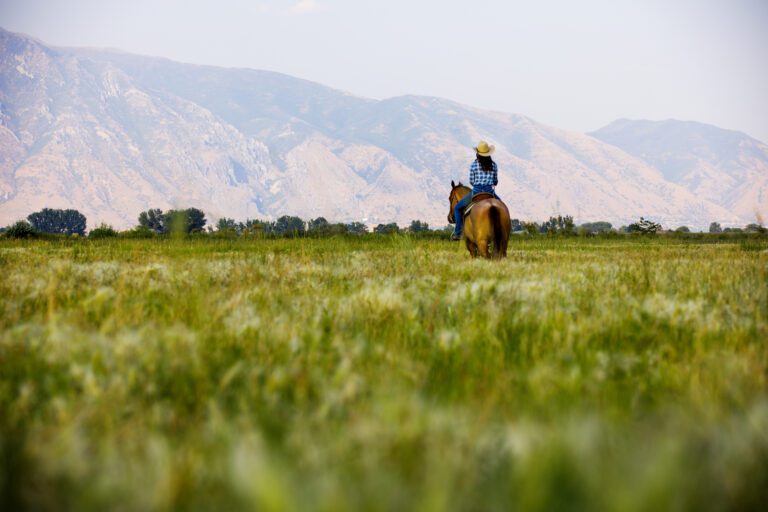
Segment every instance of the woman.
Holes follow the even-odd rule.
[[[482,192],[487,192],[493,194],[496,198],[500,200],[494,189],[498,182],[498,171],[496,163],[492,160],[491,156],[495,150],[494,146],[489,144],[485,141],[480,141],[475,149],[476,153],[476,160],[471,164],[470,169],[469,180],[472,187],[472,193],[468,194],[457,203],[454,209],[455,226],[455,230],[451,237],[452,240],[460,240],[463,230],[463,210],[470,202],[473,195]]]

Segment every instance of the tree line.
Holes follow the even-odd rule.
[[[151,209],[141,213],[138,219],[139,223],[138,228],[148,230],[158,234],[167,234],[177,232],[189,234],[202,232],[241,236],[246,235],[298,236],[307,235],[329,236],[350,234],[355,235],[362,235],[369,232],[368,226],[361,222],[339,223],[331,223],[324,216],[306,221],[300,217],[287,215],[282,216],[273,221],[257,219],[249,219],[240,222],[228,217],[220,218],[215,226],[208,226],[203,211],[193,208],[185,210],[170,210],[164,213],[159,209]],[[412,233],[422,233],[431,231],[427,222],[413,220],[408,227],[402,228],[395,223],[380,224],[373,228],[373,233],[386,234],[407,232]]]
[[[89,231],[88,236],[92,238],[101,238],[118,236],[142,238],[167,235],[207,234],[225,237],[250,236],[293,237],[299,236],[320,237],[340,235],[364,235],[370,232],[368,226],[361,222],[333,223],[322,217],[306,221],[296,216],[285,215],[273,220],[248,219],[242,222],[225,217],[218,220],[215,226],[209,225],[204,212],[198,208],[172,209],[164,211],[157,207],[139,213],[137,226],[130,230],[119,232],[105,223]],[[570,215],[558,215],[541,222],[529,222],[511,218],[511,233],[540,234],[563,236],[591,236],[609,233],[620,233],[655,234],[663,230],[660,224],[642,217],[636,222],[616,228],[608,221],[588,222],[577,226]],[[87,218],[77,210],[45,208],[31,214],[27,218],[0,230],[6,237],[23,238],[44,234],[85,236],[86,232]],[[453,230],[450,226],[433,229],[424,221],[414,220],[407,226],[401,227],[396,223],[379,224],[372,229],[372,233],[386,235],[406,233],[412,234],[446,236]],[[709,227],[709,233],[768,232],[761,222],[748,224],[743,228],[723,227],[717,222],[712,222]],[[691,230],[684,225],[673,230],[679,233],[687,233]]]
[[[120,232],[105,223],[89,231],[88,236],[92,238],[101,238],[119,236],[141,238],[168,235],[210,234],[224,236],[239,236],[256,235],[282,237],[305,236],[362,235],[369,233],[369,227],[362,222],[332,223],[323,217],[320,217],[306,221],[296,216],[285,215],[274,220],[248,219],[244,221],[237,221],[226,217],[219,219],[215,226],[209,225],[204,212],[198,208],[172,209],[164,211],[158,207],[139,212],[138,223],[133,229]],[[82,236],[86,234],[87,219],[82,213],[72,209],[45,209],[31,214],[27,218],[0,230],[6,237],[21,238],[33,237],[41,234]],[[379,224],[372,229],[373,234],[397,234],[404,233],[421,234],[446,232],[447,228],[432,230],[427,222],[414,220],[406,227],[400,227],[397,223]]]

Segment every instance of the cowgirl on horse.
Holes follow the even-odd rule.
[[[471,190],[460,183],[456,185],[452,180],[452,189],[449,198],[450,207],[448,218],[449,223],[455,222],[456,228],[450,239],[459,240],[463,237],[472,258],[477,256],[501,258],[506,256],[510,227],[509,211],[493,189],[498,183],[498,167],[491,157],[495,147],[481,140],[475,148],[476,160],[470,165],[470,178]],[[464,233],[465,208],[472,203],[472,210],[466,214],[467,229]],[[489,251],[492,245],[494,254]]]
[[[472,186],[472,191],[457,203],[454,208],[455,230],[450,239],[457,241],[461,239],[463,228],[463,215],[462,213],[471,200],[474,195],[482,192],[491,193],[495,198],[500,200],[499,196],[495,193],[495,188],[498,183],[498,169],[496,164],[491,157],[496,148],[484,141],[480,141],[475,149],[476,153],[476,160],[471,164],[469,174],[469,181]]]

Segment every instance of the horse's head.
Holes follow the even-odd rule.
[[[449,202],[450,206],[448,216],[448,221],[451,225],[455,223],[454,208],[458,202],[460,200],[464,197],[471,192],[471,189],[465,186],[460,182],[456,185],[452,179],[451,184],[452,189],[449,196]]]

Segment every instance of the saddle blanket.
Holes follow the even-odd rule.
[[[493,198],[494,196],[492,194],[484,192],[479,192],[473,196],[471,201],[469,205],[464,209],[463,215],[466,217],[470,212],[474,205],[484,200]]]

